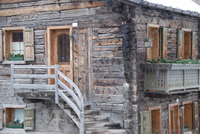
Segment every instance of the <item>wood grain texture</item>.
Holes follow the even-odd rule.
[[[46,5],[42,6],[28,7],[12,9],[8,9],[0,10],[0,17],[7,16],[19,15],[26,14],[32,14],[38,12],[56,11],[67,10],[74,9],[89,8],[102,6],[106,6],[106,3],[104,2],[91,2],[93,3],[87,2],[83,3],[77,2],[76,3],[60,4],[62,5],[56,4]]]

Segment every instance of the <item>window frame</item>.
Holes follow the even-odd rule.
[[[180,118],[179,105],[181,104],[177,103],[171,103],[173,104],[168,104],[168,128],[169,134],[171,134],[170,128],[171,124],[171,121],[170,116],[171,118],[170,114],[171,116],[170,112],[170,108],[173,107],[177,106],[178,108],[177,112],[178,110],[177,114],[178,118],[177,122],[178,124],[177,129],[178,127],[178,134],[180,133]]]
[[[148,22],[147,26],[147,30],[146,35],[148,38],[150,35],[149,36],[150,28],[158,28],[159,31],[160,26],[156,24],[149,24]],[[151,54],[151,48],[146,48],[147,53],[146,57],[147,55],[146,59],[147,57],[147,60],[151,60],[152,59]],[[159,53],[160,53],[160,52],[159,51]]]
[[[3,122],[4,126],[3,124],[3,129],[12,129],[13,131],[13,128],[10,128],[6,127],[6,109],[10,108],[13,109],[24,109],[28,107],[25,105],[20,105],[8,104],[4,104],[3,107],[4,112],[5,111],[3,115]],[[24,127],[23,129],[16,129],[19,130],[24,130],[25,131]]]
[[[185,107],[185,105],[190,104],[191,106],[192,113],[193,115],[193,110],[192,105],[193,101],[184,101],[183,100],[182,105],[184,105],[184,110],[182,112],[182,128],[183,126],[182,130],[184,130],[185,122],[184,124],[185,118],[184,117],[185,111],[184,113]],[[192,131],[193,129],[193,121],[192,122]],[[191,117],[192,118],[192,114]],[[194,119],[190,119],[192,120]]]
[[[153,128],[153,123],[152,122],[153,120],[152,120],[152,111],[154,111],[154,110],[159,110],[160,113],[160,117],[159,118],[160,119],[158,122],[159,122],[159,129],[160,129],[160,132],[158,132],[158,134],[161,134],[162,133],[162,124],[161,124],[161,106],[148,107],[148,111],[151,111],[151,126]],[[152,129],[152,131],[154,130]],[[157,132],[156,133],[157,133]]]
[[[10,47],[10,51],[11,53],[12,43],[12,34],[8,37],[5,35],[5,32],[10,31],[11,31],[11,34],[13,30],[14,31],[22,31],[23,32],[23,36],[24,38],[24,33],[25,27],[4,27],[6,28],[2,28],[4,35],[3,36],[3,46],[2,44],[3,50],[3,55],[4,59],[2,63],[5,64],[26,64],[26,63],[25,59],[24,61],[12,61],[8,60],[4,57],[7,57],[5,56],[9,54],[6,53],[6,47],[4,46],[8,45],[6,43],[6,38],[10,38],[9,39],[10,41],[9,45]],[[25,44],[23,44],[24,46],[24,51],[25,49]],[[24,42],[24,39],[23,40]]]

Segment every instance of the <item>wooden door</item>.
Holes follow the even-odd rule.
[[[72,80],[73,80],[72,65],[72,42],[70,38],[71,34],[71,30],[70,28],[62,27],[53,27],[48,29],[48,44],[50,44],[48,47],[48,57],[49,57],[48,61],[50,65],[53,65],[58,64],[59,66],[59,71],[60,71],[66,76]],[[59,78],[63,83],[69,87],[70,87],[68,82],[64,81],[64,79],[60,78]],[[50,79],[50,84],[54,84],[55,82],[55,80],[53,78],[51,81]],[[54,74],[55,72],[56,71],[52,69],[49,73]]]

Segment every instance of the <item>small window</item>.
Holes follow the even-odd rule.
[[[159,25],[151,24],[147,24],[147,37],[149,37],[153,38],[152,46],[151,48],[147,48],[147,59],[150,60],[153,58],[155,59],[156,58],[167,58],[167,28],[161,27]]]
[[[16,128],[20,129],[20,128],[22,129],[23,128],[24,118],[24,109],[7,108],[5,108],[5,109],[5,118],[6,116],[5,121],[5,126],[8,128]]]
[[[183,123],[183,127],[185,126],[189,127],[189,131],[192,131],[190,132],[197,130],[198,130],[198,104],[199,103],[190,101],[186,101],[182,103],[184,106],[182,121]]]
[[[0,129],[6,128],[15,129],[34,130],[34,118],[35,120],[34,113],[34,109],[30,108],[24,108],[27,106],[23,105],[14,105],[6,104],[5,103],[4,108],[0,108]],[[3,112],[4,111],[6,112]]]
[[[61,34],[63,35],[59,35],[58,38],[58,62],[70,62],[70,44],[69,35],[65,34]]]
[[[162,133],[161,124],[161,106],[157,106],[153,107],[149,107],[148,110],[151,111],[151,124],[152,134],[161,134]]]
[[[185,29],[183,28],[182,30],[178,30],[177,33],[178,33],[177,38],[177,58],[182,59],[193,59],[197,58],[195,56],[196,37],[196,32],[194,32],[189,29]]]
[[[24,55],[24,49],[23,36],[23,32],[18,32],[20,33],[12,33],[12,54],[18,55],[16,54]]]
[[[24,64],[26,60],[27,61],[34,61],[34,40],[33,29],[25,29],[25,27],[18,27],[12,28],[3,28],[3,38],[4,39],[3,43],[4,44],[0,43],[0,51],[4,52],[3,53],[0,58],[1,61],[3,61],[3,64],[10,64],[15,63]],[[0,38],[1,39],[0,42],[2,42],[2,38]],[[4,48],[4,51],[2,51],[2,48]],[[1,37],[2,35],[2,34],[0,34]]]
[[[168,107],[168,124],[169,134],[179,134],[180,132],[180,123],[179,108],[179,103],[175,103],[173,104],[169,104]]]

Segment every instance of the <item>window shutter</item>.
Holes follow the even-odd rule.
[[[2,30],[0,30],[0,61],[3,61],[3,43],[2,34]]]
[[[183,59],[184,57],[184,31],[182,30],[178,30],[177,33],[178,33],[177,44],[177,58],[179,59]]]
[[[163,49],[161,51],[161,58],[166,58],[167,60],[167,28],[160,28],[160,32],[161,36],[160,34],[161,47],[159,48]]]
[[[27,61],[34,61],[34,40],[33,29],[24,29],[24,50],[25,48],[24,53],[24,60]]]
[[[24,129],[27,130],[34,130],[34,109],[33,109],[28,108],[24,109]]]
[[[193,102],[193,115],[192,113],[193,119],[193,130],[198,130],[199,123],[198,120],[198,102]]]
[[[195,59],[195,53],[196,49],[195,51],[196,39],[196,32],[192,32],[192,44],[191,42],[192,46],[191,49],[192,47],[192,59]]]
[[[141,134],[152,134],[152,130],[151,127],[152,129],[151,124],[151,111],[142,111],[144,112],[140,112],[141,118]]]
[[[3,129],[3,108],[0,108],[0,129]]]

